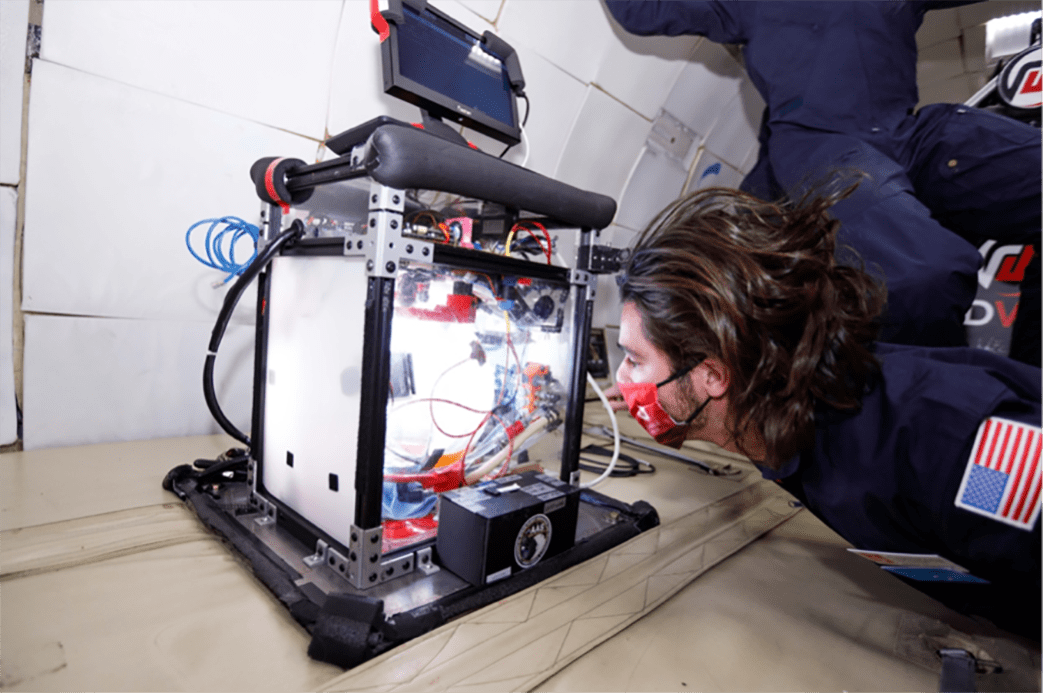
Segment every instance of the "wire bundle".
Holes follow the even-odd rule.
[[[259,228],[235,216],[226,216],[221,218],[201,220],[190,227],[186,234],[186,245],[193,256],[204,265],[228,274],[218,286],[227,283],[234,277],[242,273],[257,256],[257,248],[260,232]],[[193,231],[197,228],[208,224],[204,241],[206,258],[202,257],[193,247],[192,240]],[[252,240],[250,258],[243,262],[236,262],[236,246],[245,235]]]

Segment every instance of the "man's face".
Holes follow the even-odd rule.
[[[652,344],[645,331],[640,311],[634,303],[628,302],[623,305],[620,326],[619,344],[626,355],[616,374],[616,381],[628,383],[659,383],[670,377],[674,371],[667,355]],[[692,413],[698,403],[688,374],[658,388],[659,401],[667,413],[677,421],[683,421]]]

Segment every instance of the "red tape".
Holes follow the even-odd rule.
[[[282,210],[284,215],[289,214],[290,206],[288,202],[283,201],[276,191],[273,179],[276,166],[286,158],[277,158],[271,162],[267,168],[264,176],[264,180],[266,191],[271,199],[279,204]]]
[[[390,30],[387,21],[380,13],[378,4],[378,0],[371,0],[371,23],[373,28],[379,35],[379,41],[383,42],[390,36]]]

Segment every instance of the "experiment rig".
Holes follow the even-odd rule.
[[[426,117],[417,127],[382,116],[326,141],[337,158],[311,165],[291,158],[263,157],[250,171],[264,209],[257,255],[230,289],[216,323],[204,369],[204,394],[216,421],[245,447],[172,470],[163,484],[192,506],[201,519],[248,561],[257,576],[312,635],[309,656],[348,667],[611,548],[658,523],[656,512],[645,503],[624,504],[580,486],[578,470],[595,274],[615,271],[613,251],[598,244],[599,232],[616,214],[613,199],[563,184],[475,149],[441,119],[462,123],[511,144],[520,141],[515,102],[525,84],[513,49],[491,34],[479,36],[422,1],[405,0],[381,14],[386,91],[419,103]],[[252,424],[249,437],[229,421],[215,398],[214,365],[225,328],[240,297],[251,282],[258,280]]]

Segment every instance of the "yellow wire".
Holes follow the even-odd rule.
[[[506,243],[504,256],[510,256],[510,247],[517,229],[516,227],[513,227],[509,234]]]

